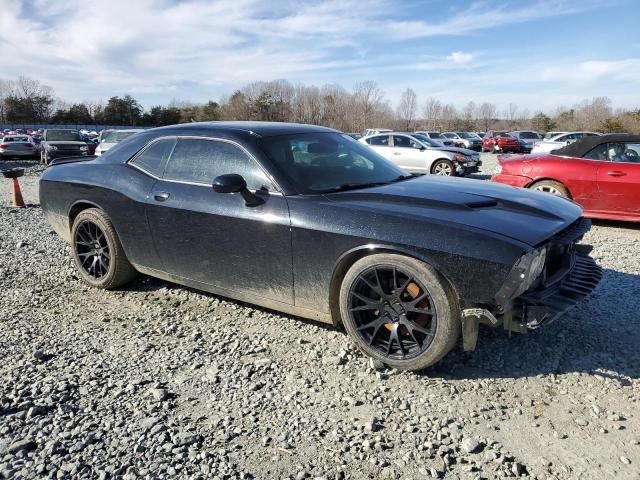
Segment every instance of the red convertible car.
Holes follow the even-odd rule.
[[[481,150],[495,153],[508,152],[520,152],[522,149],[519,140],[505,131],[488,131],[483,138]]]
[[[613,134],[594,137],[587,137],[570,145],[547,154],[519,155],[503,155],[498,157],[498,165],[492,174],[492,181],[519,187],[528,188],[569,198],[583,207],[585,216],[597,218],[640,222],[640,135]]]

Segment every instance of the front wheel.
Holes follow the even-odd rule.
[[[376,254],[361,259],[355,263],[347,273],[341,286],[339,303],[341,316],[346,329],[358,347],[366,354],[394,368],[410,370],[419,370],[434,364],[451,350],[460,336],[461,325],[460,310],[456,296],[443,278],[431,266],[412,258],[394,254]]]
[[[543,180],[535,183],[529,187],[534,190],[542,192],[549,193],[553,195],[562,197],[570,199],[570,195],[566,187],[562,184],[558,182],[549,180]]]
[[[442,159],[434,162],[431,171],[432,174],[442,176],[454,176],[454,169],[453,164],[450,160]]]
[[[74,261],[84,281],[94,287],[105,289],[112,289],[124,285],[134,278],[137,273],[126,257],[124,251],[113,226],[107,215],[102,210],[94,208],[81,211],[73,222],[71,237]]]

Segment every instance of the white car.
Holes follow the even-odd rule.
[[[121,141],[136,133],[144,131],[144,129],[123,129],[121,130],[104,130],[100,133],[99,138],[99,143],[97,149],[96,147],[95,155],[99,156]]]
[[[548,153],[552,151],[569,145],[584,137],[595,136],[600,136],[601,134],[596,132],[582,131],[576,132],[564,132],[552,137],[543,139],[542,141],[534,144],[531,153]]]
[[[550,131],[552,132],[548,132],[544,135],[543,140],[548,140],[553,137],[563,134],[569,133],[570,132],[562,131]]]
[[[416,173],[452,176],[457,175],[465,175],[479,171],[481,163],[479,153],[460,148],[440,146],[437,142],[419,134],[413,134],[397,132],[392,132],[365,137],[359,140],[390,161],[411,173]]]
[[[437,142],[438,143],[443,146],[448,146],[455,147],[454,141],[445,137],[441,132],[431,131],[416,131],[415,134],[419,134]]]
[[[379,128],[374,128],[372,129],[367,129],[362,133],[362,137],[365,137],[378,134],[381,133],[385,133],[393,131],[391,129]]]
[[[465,148],[478,151],[482,151],[482,140],[479,136],[474,133],[464,132],[444,132],[442,135],[447,138],[451,139],[456,142],[464,146]]]

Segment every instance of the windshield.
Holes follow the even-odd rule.
[[[113,131],[107,131],[102,134],[102,143],[117,143],[133,135],[138,132],[111,130]]]
[[[548,140],[552,138],[553,137],[557,136],[561,134],[563,134],[563,132],[549,132],[544,136],[544,140]]]
[[[435,140],[434,140],[423,134],[412,134],[412,136],[416,138],[425,144],[434,147],[442,147],[441,143]]]
[[[430,138],[438,139],[439,138],[443,138],[442,134],[439,132],[428,132]]]
[[[516,137],[512,137],[509,133],[504,132],[501,132],[496,134],[496,136],[503,138],[514,138]]]
[[[520,132],[519,137],[519,138],[524,139],[538,139],[540,138],[538,134],[534,132]]]
[[[283,176],[296,186],[300,193],[323,193],[389,183],[409,177],[407,173],[394,165],[365,145],[344,134],[315,132],[311,133],[266,137],[261,141],[265,152]]]
[[[78,132],[74,130],[47,130],[45,136],[45,141],[82,141],[80,136]]]
[[[457,135],[462,138],[465,139],[473,139],[477,138],[473,135],[465,132],[458,132]]]

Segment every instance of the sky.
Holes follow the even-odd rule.
[[[57,95],[68,101],[105,100],[114,95],[131,94],[145,106],[168,103],[172,99],[197,102],[217,100],[252,81],[286,78],[295,84],[337,83],[348,89],[363,80],[375,80],[394,106],[405,88],[414,88],[421,103],[429,96],[461,107],[469,101],[494,103],[501,109],[514,102],[529,110],[550,112],[596,96],[610,96],[615,107],[640,108],[640,0],[481,0],[276,0],[93,0],[0,0],[0,78],[11,79],[23,74],[53,87]]]

